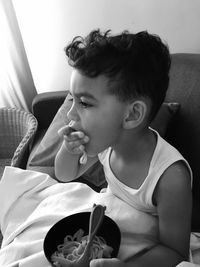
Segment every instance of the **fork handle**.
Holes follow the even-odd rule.
[[[88,239],[90,243],[91,242],[96,234],[96,233],[100,226],[103,221],[104,216],[106,207],[105,207],[101,205],[94,205],[90,216],[89,227],[89,235]]]

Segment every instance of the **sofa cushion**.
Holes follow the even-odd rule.
[[[176,102],[180,103],[181,107],[177,115],[169,126],[166,133],[165,138],[166,140],[179,150],[189,163],[193,172],[193,205],[192,228],[193,231],[200,231],[200,166],[199,162],[200,158],[200,87],[200,54],[179,54],[172,54],[172,65],[170,71],[170,82],[166,97],[166,101],[171,102]]]
[[[71,102],[69,101],[67,96],[65,100],[61,106],[54,118],[51,124],[42,139],[40,136],[40,142],[37,141],[37,143],[33,149],[28,162],[27,169],[37,170],[43,172],[47,173],[55,178],[54,167],[54,162],[55,156],[62,142],[62,140],[57,133],[60,128],[64,125],[70,123],[67,117],[67,113],[71,106]],[[163,103],[156,117],[152,123],[151,127],[155,129],[163,136],[164,136],[167,127],[170,123],[171,119],[180,106],[176,103]],[[89,169],[83,176],[83,178],[96,186],[101,186],[105,184],[105,179],[102,167],[100,163],[97,163]]]

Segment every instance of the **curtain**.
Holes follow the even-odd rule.
[[[11,0],[0,0],[0,107],[15,107],[31,111],[31,104],[34,97],[37,93],[34,84],[31,72],[22,39],[17,20],[13,5]]]

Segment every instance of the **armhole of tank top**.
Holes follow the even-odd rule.
[[[157,207],[156,206],[153,201],[154,194],[157,187],[158,183],[160,180],[164,172],[173,164],[179,161],[181,161],[185,163],[186,167],[187,167],[190,174],[191,184],[191,188],[192,186],[193,177],[192,175],[192,171],[188,163],[185,159],[181,157],[177,157],[177,159],[173,159],[173,160],[164,164],[163,165],[163,166],[159,168],[159,172],[157,173],[155,178],[151,184],[151,188],[147,193],[147,200],[149,204],[155,207]]]

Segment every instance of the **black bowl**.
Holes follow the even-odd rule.
[[[64,237],[67,235],[74,235],[79,229],[83,229],[84,235],[88,235],[89,224],[90,212],[84,212],[71,215],[62,219],[55,224],[50,229],[47,233],[43,245],[44,253],[48,261],[52,264],[51,257],[53,253],[57,250],[57,246],[63,243]],[[115,222],[110,218],[105,215],[103,221],[96,234],[98,236],[102,236],[105,240],[107,244],[113,248],[112,252],[111,257],[117,257],[120,245],[121,239],[121,234],[119,228]]]

